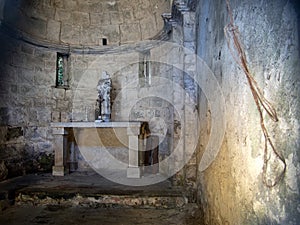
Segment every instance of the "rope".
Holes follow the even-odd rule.
[[[260,118],[260,123],[264,136],[265,143],[264,148],[264,154],[263,177],[263,181],[266,186],[270,188],[276,186],[284,176],[286,169],[286,163],[284,158],[276,149],[273,144],[272,140],[270,139],[268,131],[265,125],[263,114],[263,108],[272,120],[276,122],[278,121],[278,119],[276,111],[268,100],[264,96],[256,81],[250,71],[247,64],[246,55],[241,43],[239,39],[239,32],[238,27],[234,25],[234,21],[232,11],[230,7],[229,0],[226,0],[227,8],[229,15],[230,19],[230,23],[226,26],[225,25],[224,31],[228,47],[233,57],[237,64],[241,67],[245,74],[258,110]],[[276,176],[273,182],[267,181],[267,169],[270,158],[268,158],[268,142],[276,157],[283,163],[284,167],[278,176]],[[233,47],[232,49],[231,43],[233,43]]]

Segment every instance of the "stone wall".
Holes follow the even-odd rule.
[[[40,35],[44,33],[34,33],[34,29],[38,30],[37,25],[31,24],[30,28],[25,25],[14,24],[7,14],[8,7],[18,7],[22,16],[34,15],[40,19],[45,15],[38,10],[45,9],[47,1],[41,1],[28,5],[22,2],[18,5],[6,5],[4,16],[4,25],[14,26],[30,35],[34,45],[13,38],[15,33],[10,33],[5,30],[2,34],[2,64],[1,83],[3,87],[1,95],[1,117],[2,135],[1,150],[3,165],[7,167],[3,173],[8,173],[8,177],[36,171],[50,171],[53,163],[52,133],[49,127],[50,122],[89,121],[94,121],[95,102],[97,97],[96,84],[102,77],[103,72],[107,72],[111,77],[113,82],[112,99],[112,121],[145,121],[149,122],[152,135],[159,135],[160,145],[160,162],[164,161],[159,170],[170,177],[184,166],[183,156],[185,150],[184,143],[185,117],[184,100],[186,84],[184,84],[183,63],[177,54],[180,47],[167,45],[163,48],[162,43],[143,43],[114,48],[108,52],[100,50],[84,54],[87,48],[83,48],[82,53],[70,48],[67,52],[69,56],[69,66],[68,83],[69,87],[61,88],[56,88],[56,52],[66,53],[66,49],[60,46],[61,40],[53,40]],[[128,158],[123,148],[117,148],[110,152],[123,162]],[[89,167],[84,158],[77,151],[76,156],[79,161],[79,169],[85,169]],[[49,48],[45,48],[35,45],[37,40],[44,40],[42,44],[46,46],[49,40]],[[10,138],[10,129],[19,131],[19,136]],[[149,62],[149,75],[140,68]],[[174,158],[168,159],[174,148],[179,148]],[[77,45],[76,38],[72,37],[67,43],[71,45]],[[55,14],[59,7],[65,7],[66,2],[61,5],[54,4]],[[151,6],[143,2],[143,9],[150,10]],[[57,29],[51,26],[51,33],[63,29]],[[180,175],[177,183],[181,183],[184,176]],[[119,143],[115,142],[111,144],[119,147]],[[93,35],[92,31],[85,35]],[[195,180],[195,173],[193,172],[193,180]],[[16,167],[16,160],[20,165]],[[163,11],[162,7],[156,10]],[[85,136],[90,137],[86,131]],[[160,23],[164,22],[160,17]],[[192,171],[196,171],[194,165]],[[52,33],[51,37],[57,36]],[[50,8],[48,13],[52,14]],[[74,147],[78,151],[78,146]]]
[[[1,160],[4,160],[8,168],[8,176],[22,175],[23,173],[37,171],[49,171],[53,162],[51,138],[51,133],[48,127],[51,120],[51,114],[54,108],[58,106],[55,98],[48,97],[53,95],[52,87],[55,83],[55,71],[53,74],[53,69],[55,70],[56,53],[44,51],[33,47],[10,39],[2,34],[1,37],[1,95],[0,99],[1,109],[0,121],[1,127]],[[51,60],[55,62],[51,66]]]
[[[204,210],[207,224],[298,224],[300,220],[299,201],[299,175],[300,171],[299,154],[299,68],[299,16],[294,3],[290,1],[231,1],[231,6],[235,23],[238,28],[250,71],[253,75],[264,95],[271,103],[277,111],[279,122],[273,122],[264,111],[263,114],[270,137],[276,149],[284,158],[287,166],[283,179],[273,187],[269,188],[262,182],[265,175],[269,183],[274,181],[275,177],[279,175],[283,168],[283,164],[274,154],[269,143],[267,155],[268,162],[265,173],[263,173],[264,159],[264,141],[258,112],[243,70],[236,64],[227,45],[224,33],[224,28],[229,22],[229,16],[226,7],[226,1],[211,1],[199,0],[197,8],[197,54],[210,69],[220,86],[223,94],[217,97],[225,99],[226,112],[217,112],[220,116],[212,117],[211,106],[214,102],[208,101],[207,93],[201,92],[199,100],[200,114],[200,143],[199,162],[206,148],[208,140],[216,134],[211,133],[211,125],[214,121],[224,118],[226,122],[226,129],[219,153],[208,169],[204,171],[198,171],[198,197]],[[200,75],[204,68],[202,63],[198,63],[197,71]],[[213,96],[216,89],[212,88],[209,92]],[[216,133],[222,135],[222,128]],[[211,83],[206,81],[207,86]]]
[[[50,171],[53,163],[52,133],[49,126],[50,122],[69,121],[94,121],[94,108],[97,95],[96,86],[104,71],[111,76],[113,85],[112,98],[112,119],[121,121],[136,120],[149,122],[152,132],[160,138],[160,152],[161,172],[174,177],[175,183],[186,186],[192,197],[202,205],[207,224],[297,224],[299,220],[299,112],[299,56],[298,17],[292,1],[232,1],[233,18],[238,27],[250,70],[262,91],[277,111],[279,122],[274,122],[264,113],[267,128],[275,147],[283,156],[287,165],[284,177],[275,187],[269,188],[263,183],[264,175],[272,182],[282,169],[282,164],[270,149],[267,153],[273,161],[267,165],[267,173],[263,173],[264,157],[264,140],[261,129],[259,115],[244,73],[233,59],[225,39],[224,27],[230,22],[225,1],[174,1],[172,20],[172,43],[150,42],[127,43],[141,41],[153,36],[161,30],[163,22],[159,14],[169,9],[169,1],[46,1],[7,1],[4,7],[4,13],[0,15],[1,20],[0,121],[0,179],[30,172]],[[67,88],[55,88],[56,53],[69,53],[69,80]],[[221,145],[218,155],[208,154],[214,161],[206,170],[202,170],[203,156],[211,137],[215,146]],[[223,99],[227,110],[215,112],[215,104]],[[128,159],[118,147],[111,153],[121,160]],[[79,169],[88,167],[81,155]],[[226,123],[225,136],[222,135],[222,118]],[[43,43],[44,47],[31,44],[32,40]],[[112,48],[102,46],[104,37]],[[110,148],[118,144],[116,140],[112,141]],[[22,31],[21,36],[12,28]],[[21,41],[11,37],[16,35]],[[44,48],[48,42],[50,48]],[[221,127],[212,127],[218,123]]]
[[[97,94],[96,86],[103,72],[107,72],[113,80],[113,106],[112,119],[116,121],[140,120],[147,121],[153,120],[153,130],[158,122],[164,124],[159,118],[169,107],[172,113],[171,103],[154,100],[145,93],[146,87],[140,89],[141,84],[139,70],[141,52],[155,46],[159,46],[159,41],[148,45],[138,41],[150,38],[158,33],[163,27],[163,20],[160,14],[169,10],[170,6],[169,1],[52,1],[12,1],[0,2],[4,10],[1,14],[1,65],[0,119],[1,129],[0,135],[1,173],[1,179],[31,172],[41,172],[50,171],[53,164],[52,132],[49,126],[51,122],[87,121],[94,121],[95,117],[94,110]],[[68,87],[62,88],[56,88],[56,60],[57,52],[69,53],[68,72]],[[133,107],[146,97],[151,103],[138,111]],[[106,37],[109,45],[121,45],[113,47],[109,52],[102,44],[101,39]],[[167,118],[169,142],[172,136],[171,117]],[[162,66],[152,64],[152,69],[158,74],[164,70]],[[89,167],[78,152],[81,168]],[[82,50],[76,52],[73,46]],[[170,152],[165,144],[165,152]],[[88,51],[97,47],[97,51]],[[128,157],[121,155],[122,160]],[[131,45],[122,45],[131,42]],[[117,149],[115,155],[120,153]],[[139,27],[135,31],[134,26]]]
[[[173,65],[172,76],[173,82],[176,84],[174,88],[173,101],[174,108],[177,109],[178,115],[174,117],[174,142],[173,151],[176,152],[171,158],[170,162],[174,161],[176,163],[170,167],[176,172],[174,178],[175,183],[182,185],[186,188],[189,201],[195,201],[195,197],[197,170],[196,151],[198,142],[199,130],[197,101],[198,97],[197,93],[199,86],[196,81],[196,52],[195,13],[190,6],[187,1],[175,1],[172,10],[172,18],[170,21],[173,27],[172,32],[172,50],[169,51],[168,55],[170,63]],[[182,88],[176,87],[177,85]]]
[[[133,43],[137,41],[148,39],[154,36],[163,29],[163,22],[160,15],[168,10],[170,6],[169,0],[158,1],[140,0],[128,1],[130,0],[115,0],[111,1],[105,0],[91,0],[87,1],[79,0],[38,0],[32,1],[18,0],[16,1],[6,1],[4,8],[4,23],[10,27],[21,31],[35,39],[44,40],[53,43],[86,46],[101,46],[106,44],[102,39],[107,39],[107,45],[117,45],[127,43]]]
[[[42,152],[51,157],[53,152],[51,128],[49,126],[50,122],[91,121],[95,121],[95,105],[98,93],[96,87],[104,71],[111,76],[113,85],[112,96],[112,121],[149,121],[152,134],[161,136],[161,154],[165,155],[170,153],[169,144],[173,136],[173,90],[163,88],[169,81],[171,73],[166,71],[169,67],[156,62],[151,63],[151,82],[144,87],[143,79],[139,77],[140,52],[128,52],[100,55],[94,54],[90,55],[70,54],[69,60],[70,66],[69,87],[64,89],[55,87],[56,67],[56,52],[35,47],[3,36],[2,43],[6,43],[2,49],[6,54],[2,55],[1,92],[1,142],[3,157],[7,165],[14,167],[15,160],[22,162],[19,169],[25,167],[26,160],[35,160]],[[17,152],[13,155],[11,148]]]

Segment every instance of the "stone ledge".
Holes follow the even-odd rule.
[[[142,123],[143,122],[122,122],[116,121],[118,122],[66,122],[50,123],[51,127],[60,128],[98,128],[96,127],[103,128],[123,128],[140,127]]]

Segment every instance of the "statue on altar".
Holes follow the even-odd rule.
[[[110,122],[111,120],[111,101],[110,94],[111,96],[112,83],[111,79],[109,75],[105,70],[102,74],[102,79],[99,80],[97,87],[98,94],[98,98],[96,102],[96,110],[95,108],[96,120],[98,122]]]

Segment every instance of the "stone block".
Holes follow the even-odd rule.
[[[73,101],[73,96],[74,98],[73,93],[69,90],[67,90],[65,91],[64,100],[69,101]]]
[[[196,54],[188,54],[184,56],[184,59],[185,63],[190,64],[196,64],[196,60],[197,56]]]
[[[25,107],[32,107],[33,105],[32,101],[32,97],[31,97],[24,95],[18,95],[18,97],[11,99],[10,98],[9,104],[14,107],[16,106]],[[18,93],[20,93],[19,89],[21,88],[18,88]]]
[[[184,41],[189,42],[194,42],[196,37],[195,34],[195,28],[193,27],[185,27],[183,28],[183,32],[184,36],[183,34]]]
[[[144,40],[154,36],[157,32],[156,24],[155,19],[154,17],[148,17],[150,18],[145,17],[148,19],[145,19],[141,20],[140,24],[141,28],[142,38]]]
[[[80,27],[78,26],[64,23],[62,24],[61,33],[61,41],[65,43],[74,44],[79,44],[80,32]]]
[[[45,38],[46,36],[46,32],[47,22],[44,20],[36,18],[33,18],[29,17],[31,18],[26,18],[24,22],[24,27],[20,28],[30,34],[41,38]]]
[[[155,114],[156,110],[154,109],[147,109],[145,115],[148,120],[150,120],[150,119],[155,117]]]
[[[63,100],[65,97],[65,90],[63,89],[58,88],[54,88],[52,94],[53,92],[52,98],[55,99],[59,99]]]
[[[51,110],[49,108],[45,107],[41,108],[42,107],[38,107],[34,109],[38,111],[37,115],[37,119],[38,123],[36,124],[39,124],[41,126],[47,126],[51,121]]]
[[[60,0],[55,0],[47,2],[49,6],[57,8],[63,8],[64,6],[64,2]]]
[[[52,95],[53,87],[47,86],[39,86],[35,89],[37,89],[37,92],[40,94],[36,94],[36,98],[37,97],[48,99],[50,95],[51,97]]]
[[[113,25],[117,25],[122,24],[124,20],[123,21],[123,16],[122,12],[111,12],[110,15],[111,24]]]
[[[89,13],[79,12],[73,12],[71,16],[72,23],[75,25],[84,26],[82,27],[87,26],[90,24]]]
[[[15,94],[19,93],[18,92],[18,86],[16,85],[10,85],[10,93]]]
[[[24,68],[33,69],[33,66],[31,65],[27,65],[26,60],[26,55],[24,54],[19,54],[21,53],[17,54],[15,53],[11,55],[11,59],[12,63],[13,66],[20,67]]]
[[[134,11],[131,9],[136,9],[136,7],[137,5],[132,3],[134,2],[130,0],[121,0],[123,1],[119,1],[119,8],[123,10]]]
[[[70,103],[67,101],[61,100],[57,100],[56,103],[56,108],[62,111],[68,110],[70,108],[69,105]]]
[[[123,43],[127,43],[139,41],[141,40],[141,35],[140,24],[138,23],[134,23],[130,24],[126,24],[120,25],[121,33],[121,42]]]
[[[36,66],[37,67],[43,68],[44,66],[44,59],[42,58],[37,57],[33,56],[29,55],[31,56],[22,56],[25,57],[25,62],[23,63],[27,64],[22,66],[25,68],[27,68],[33,70],[34,70]]]
[[[140,178],[141,176],[141,168],[137,167],[128,167],[127,170],[127,178]]]
[[[104,37],[107,37],[109,45],[110,44],[116,44],[120,43],[120,30],[118,25],[112,25],[108,26],[104,26],[101,28],[103,33]]]
[[[61,122],[70,122],[71,118],[71,116],[69,112],[61,112]]]
[[[56,21],[60,21],[64,23],[68,22],[72,22],[70,21],[71,19],[71,12],[66,10],[60,9],[56,9],[55,18]]]
[[[47,6],[48,5],[42,5],[42,1],[40,1],[41,3],[38,8],[36,7],[32,7],[27,10],[26,11],[28,15],[29,16],[45,20],[52,19],[54,19],[55,13],[55,8]]]
[[[54,61],[56,64],[56,52],[54,51],[47,51],[44,49],[38,49],[36,48],[34,52],[34,56],[43,60],[44,60]],[[43,67],[40,68],[43,69]]]
[[[90,13],[91,26],[92,25],[98,26],[109,25],[110,23],[110,14],[108,13]]]
[[[51,114],[51,122],[61,122],[61,113],[58,111],[52,111]]]
[[[0,69],[2,72],[0,74],[0,81],[3,82],[11,83],[15,83],[17,79],[17,74],[21,71],[17,68],[12,66],[8,66],[4,67],[0,68]]]
[[[184,69],[184,70],[190,74],[192,72],[196,71],[196,65],[191,63],[192,64],[185,64]]]
[[[47,40],[57,41],[57,43],[60,39],[61,22],[54,20],[48,20],[47,27]]]
[[[45,73],[39,72],[35,72],[34,79],[34,84],[38,85],[53,86],[55,85],[56,76],[55,71],[54,71],[50,73],[48,72],[43,72]]]
[[[18,76],[18,82],[22,84],[25,84],[32,85],[34,80],[34,70],[23,69],[19,75]]]
[[[6,166],[4,161],[1,161],[0,164],[0,181],[2,181],[6,179],[8,174],[8,170]],[[0,210],[2,210],[2,207],[1,207],[0,206]],[[2,206],[2,203],[1,205]]]
[[[128,23],[132,23],[134,20],[134,16],[132,11],[128,10],[127,11],[123,11],[123,16],[124,22],[128,24]]]
[[[161,98],[157,97],[151,97],[150,100],[150,106],[153,107],[157,108],[162,107],[163,103],[163,100]]]
[[[46,99],[44,98],[34,98],[32,99],[33,105],[33,107],[45,107],[46,105]]]
[[[94,46],[99,45],[100,41],[99,40],[104,36],[100,30],[95,27],[87,27],[83,29],[80,34],[80,44],[87,46],[89,45]]]
[[[19,90],[19,94],[23,96],[32,97],[36,96],[35,95],[35,92],[30,84],[26,84],[28,85],[20,85]]]
[[[131,113],[130,117],[130,121],[133,120],[137,120],[144,119],[145,112],[142,110],[135,110],[135,111]]]
[[[196,49],[195,42],[194,41],[190,42],[186,41],[185,43],[184,41],[184,47],[186,48],[193,53],[194,53]]]
[[[24,134],[23,129],[22,127],[8,127],[6,135],[6,140],[9,141],[15,139],[19,139],[17,138],[23,137]]]
[[[101,13],[106,11],[103,8],[103,2],[101,1],[94,1],[92,2],[88,1],[90,2],[84,1],[77,1],[78,3],[78,9],[81,9],[79,10],[83,12],[96,13]]]
[[[104,3],[102,2],[96,1],[92,3],[91,2],[89,9],[90,7],[89,12],[93,12],[100,13],[107,12],[103,6]]]
[[[52,169],[52,175],[55,176],[64,176],[69,173],[69,169],[64,166],[53,166]]]
[[[137,90],[133,88],[134,89],[129,89],[129,88],[125,90],[122,90],[122,95],[124,96],[123,100],[128,100],[126,101],[133,102],[131,101],[136,102],[138,99],[138,92]]]
[[[28,54],[32,55],[34,52],[34,48],[28,45],[24,44],[22,44],[21,47],[21,51],[27,54]]]
[[[87,59],[82,57],[76,57],[75,55],[73,59],[72,57],[71,66],[74,70],[75,68],[74,74],[73,72],[74,76],[74,80],[75,79],[79,81],[85,72],[88,66],[88,61]]]
[[[183,14],[183,24],[186,28],[186,26],[190,26],[190,27],[195,25],[195,13],[191,12]]]
[[[48,134],[48,129],[50,128],[44,127],[33,126],[31,127],[25,127],[24,130],[24,135],[27,140],[38,141],[42,141],[47,138]]]
[[[78,1],[74,0],[63,0],[63,5],[64,9],[72,11],[77,10],[82,8],[78,7],[78,3],[79,5]]]
[[[6,119],[6,123],[10,125],[11,126],[21,126],[26,124],[26,125],[30,124],[29,120],[29,116],[27,116],[31,113],[26,109],[28,108],[20,107],[13,107],[8,111],[8,115]]]
[[[151,18],[151,16],[148,11],[143,10],[141,5],[137,5],[139,6],[136,6],[136,10],[132,11],[134,12],[134,17],[136,20],[140,20],[144,18]]]

